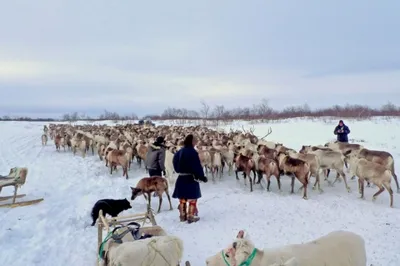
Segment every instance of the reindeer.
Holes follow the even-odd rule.
[[[270,191],[270,183],[271,183],[270,179],[273,174],[276,177],[279,191],[281,191],[280,172],[279,166],[277,161],[274,159],[269,158],[263,155],[261,155],[258,159],[258,169],[257,173],[258,175],[258,179],[257,184],[260,184],[263,174],[265,174],[267,182],[267,191]],[[254,178],[254,182],[255,184],[255,180]]]
[[[283,173],[291,176],[291,193],[294,194],[294,188],[295,178],[297,178],[302,184],[303,192],[303,199],[307,199],[307,187],[311,173],[309,164],[299,159],[293,158],[283,153],[279,153],[277,156],[279,163],[279,167]]]
[[[47,134],[42,134],[41,138],[42,142],[42,146],[46,146],[47,144],[48,138]]]
[[[219,176],[219,179],[223,178],[222,177],[222,168],[223,170],[222,161],[222,156],[220,151],[214,148],[211,148],[210,152],[211,156],[211,166],[212,178],[214,182],[215,180],[215,174],[216,172]]]
[[[247,186],[247,182],[246,178],[247,176],[249,177],[250,185],[250,190],[252,193],[253,189],[253,182],[250,173],[253,172],[254,179],[255,177],[256,179],[255,164],[254,160],[250,157],[243,155],[240,153],[235,159],[235,164],[236,168],[235,172],[236,178],[239,181],[238,172],[243,172],[244,181],[246,186]]]

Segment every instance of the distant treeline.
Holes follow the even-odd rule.
[[[364,105],[352,105],[348,104],[343,106],[337,105],[331,107],[316,109],[313,110],[306,104],[299,106],[288,107],[283,110],[275,110],[271,108],[267,100],[263,99],[259,104],[255,104],[250,107],[240,107],[229,109],[222,105],[209,106],[206,102],[202,101],[201,106],[198,110],[194,110],[185,108],[178,108],[168,107],[160,114],[150,114],[140,118],[145,120],[196,120],[214,121],[253,120],[276,120],[301,117],[331,117],[350,118],[365,119],[376,116],[400,117],[400,107],[389,102],[379,108],[374,108]],[[105,110],[102,114],[96,117],[89,116],[83,113],[75,112],[65,114],[59,118],[38,118],[11,116],[4,116],[0,118],[0,121],[36,121],[49,122],[66,121],[70,122],[79,121],[95,121],[110,120],[115,121],[138,120],[139,118],[135,113],[128,115],[121,115],[116,112],[112,112]]]

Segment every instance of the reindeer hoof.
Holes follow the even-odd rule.
[[[323,189],[319,189],[320,194],[321,193],[324,193],[324,190]]]
[[[351,189],[349,188],[347,188],[348,193],[351,193]]]
[[[372,201],[374,201],[378,198],[374,196],[373,198],[372,196]]]
[[[358,197],[363,200],[365,200],[365,197],[363,196]]]
[[[307,196],[303,196],[303,199],[307,200],[308,199]]]
[[[312,190],[316,190],[316,187],[314,186],[313,185]]]

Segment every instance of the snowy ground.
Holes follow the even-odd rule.
[[[211,182],[202,185],[203,196],[198,203],[201,221],[195,224],[186,224],[178,222],[178,210],[170,211],[165,199],[162,213],[156,216],[157,221],[168,233],[177,235],[184,240],[185,248],[184,260],[190,260],[193,266],[204,265],[206,257],[214,254],[229,243],[240,229],[246,229],[258,247],[270,247],[308,241],[334,230],[343,229],[361,234],[366,240],[369,266],[400,266],[400,224],[400,194],[395,194],[393,209],[389,208],[389,200],[386,190],[374,203],[370,200],[376,188],[366,188],[366,200],[359,200],[355,180],[350,181],[353,192],[347,193],[343,183],[337,183],[335,187],[324,186],[326,193],[320,194],[310,189],[309,200],[303,200],[300,194],[289,195],[289,179],[283,178],[283,194],[277,193],[276,180],[272,179],[272,192],[266,192],[257,185],[253,194],[242,183],[238,184],[233,176],[226,175],[217,185]],[[52,142],[42,149],[40,139],[43,123],[15,122],[1,122],[0,127],[0,169],[5,175],[12,166],[25,166],[29,168],[28,180],[20,192],[28,194],[27,199],[45,197],[44,201],[36,205],[11,209],[0,209],[0,264],[18,266],[95,265],[97,238],[96,227],[90,227],[90,211],[93,204],[100,198],[130,198],[130,186],[135,185],[140,178],[145,176],[144,170],[138,170],[136,164],[130,174],[130,180],[120,177],[121,171],[111,177],[104,165],[95,155],[85,159],[68,153],[57,153]],[[265,125],[255,125],[255,134],[262,135],[271,125],[274,131],[268,138],[296,149],[306,144],[323,144],[333,138],[332,134],[336,121],[302,120],[296,119]],[[392,152],[399,170],[400,120],[394,119],[377,118],[369,121],[346,121],[351,130],[350,138],[363,143],[367,148],[385,150]],[[132,202],[133,208],[126,213],[144,212],[146,204],[142,197]],[[3,189],[2,195],[12,193],[12,189]],[[238,122],[231,127],[241,127]],[[153,208],[157,207],[158,202],[154,201]],[[174,209],[178,205],[174,199]]]

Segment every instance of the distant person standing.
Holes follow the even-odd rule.
[[[160,136],[161,137],[157,137],[156,141],[152,144],[150,146],[148,152],[146,156],[145,165],[149,172],[149,176],[165,176],[165,153],[164,138]]]
[[[336,127],[334,131],[334,134],[337,135],[337,141],[342,142],[348,142],[348,134],[350,134],[350,130],[348,126],[344,124],[343,120],[340,120],[338,125]]]

